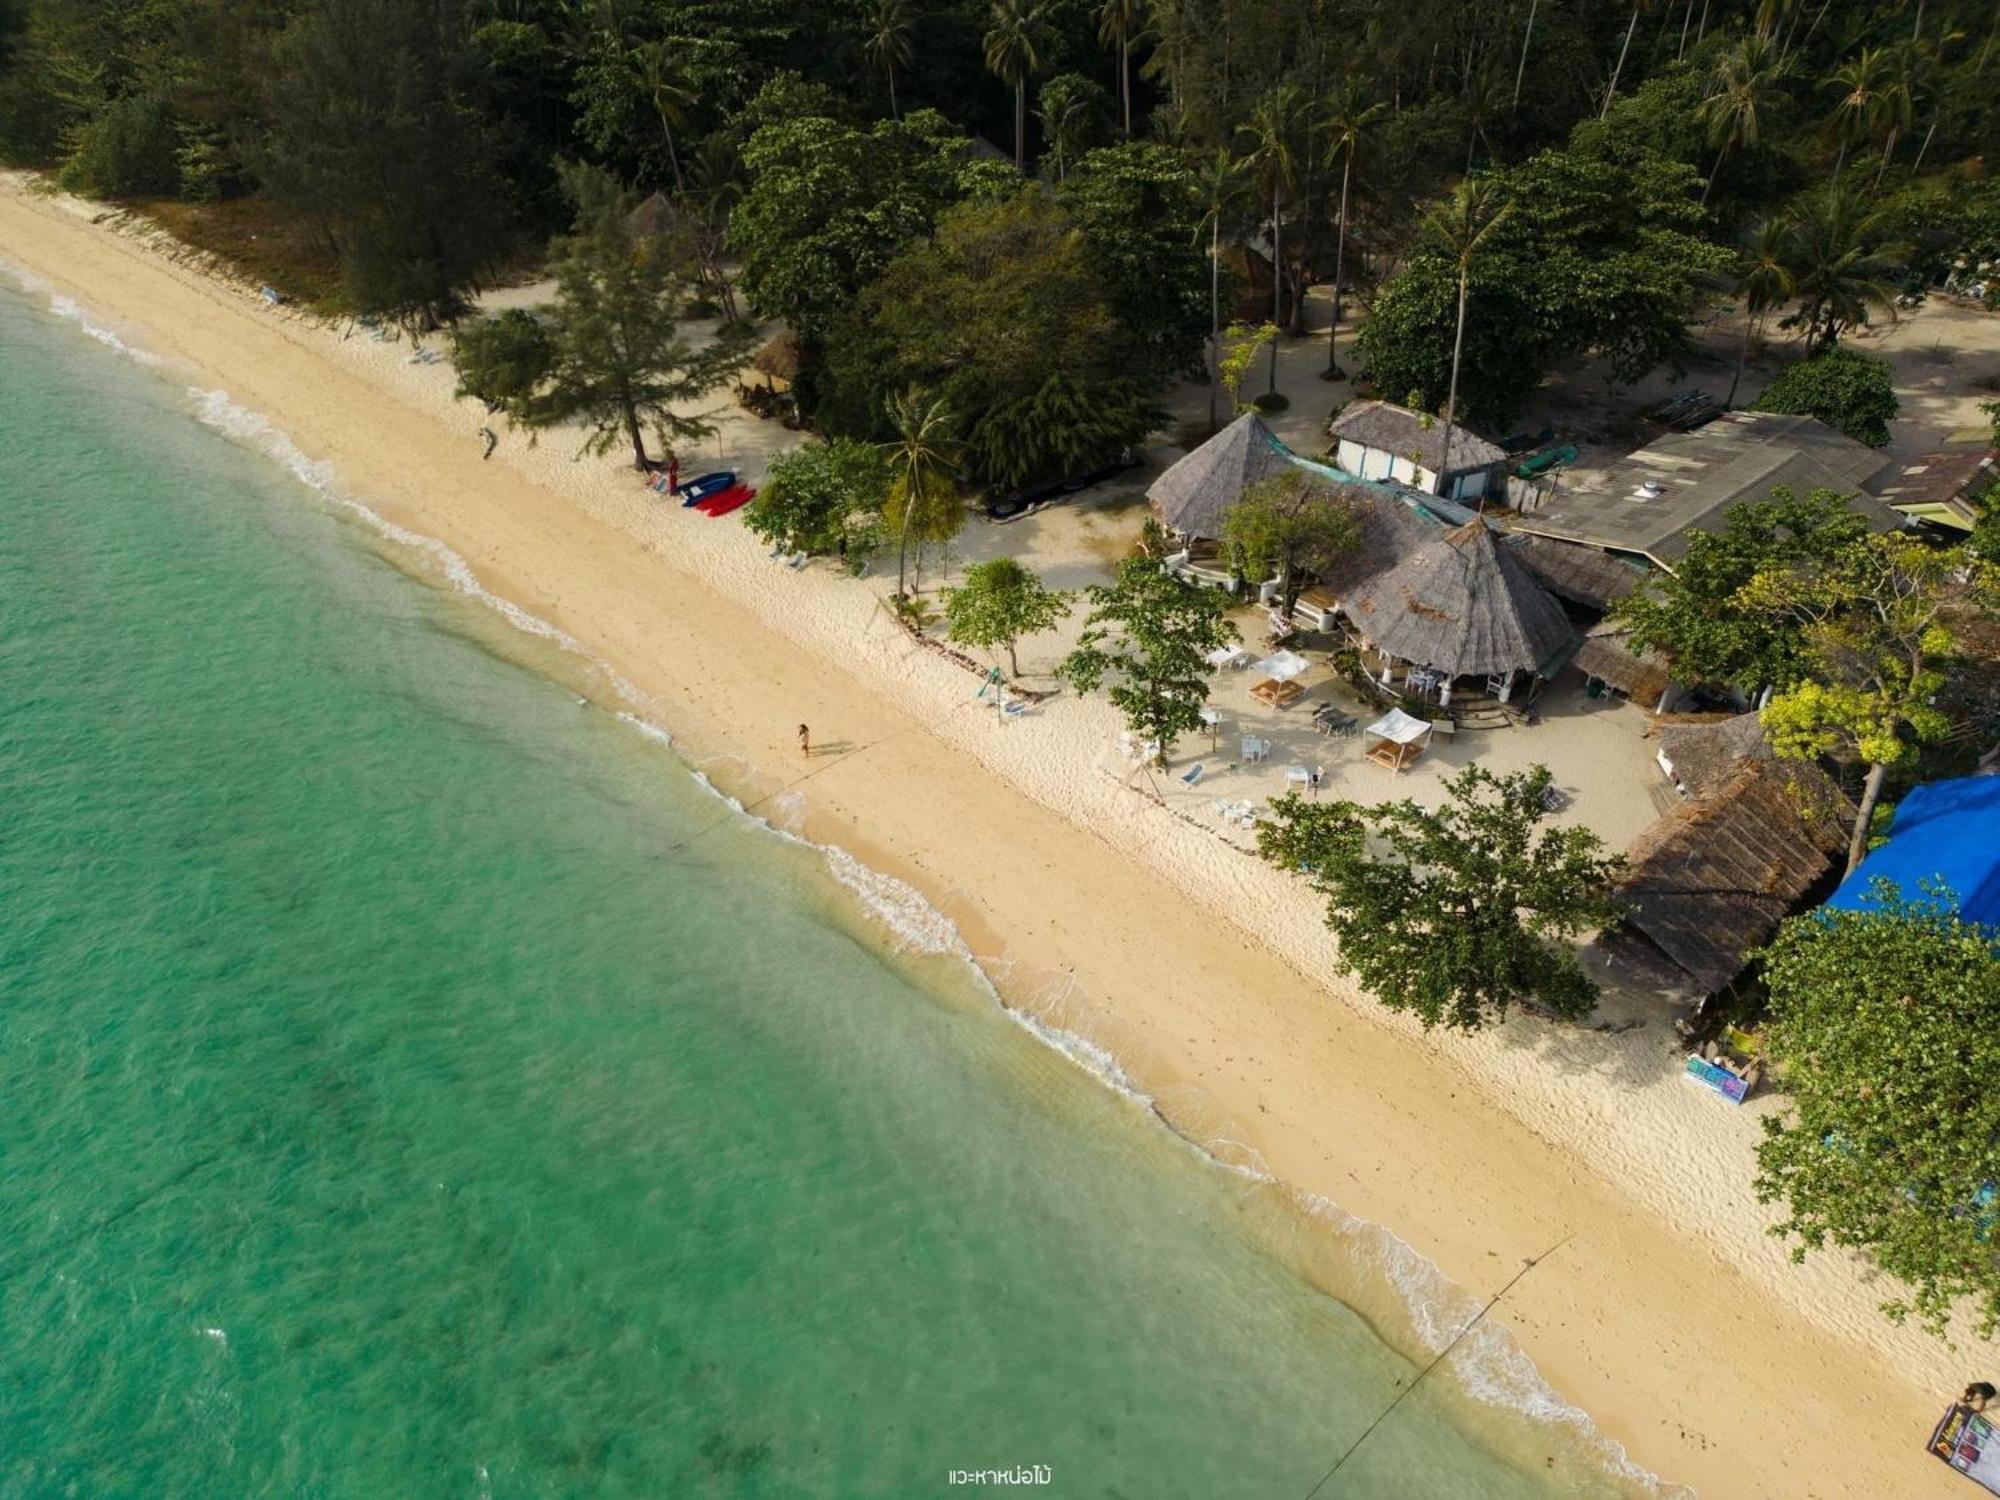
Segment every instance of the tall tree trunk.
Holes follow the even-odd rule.
[[[1016,643],[1013,638],[1009,638],[1006,643],[1008,652],[1011,676],[1018,678],[1020,674],[1016,652]]]
[[[1913,44],[1920,39],[1925,8],[1925,0],[1917,0],[1915,11],[1915,20],[1912,35]]]
[[[1747,363],[1747,355],[1754,337],[1757,320],[1753,315],[1746,318],[1746,326],[1729,392],[1724,404],[1726,409],[1733,409],[1738,388]]]
[[[1635,3],[1616,65],[1610,81],[1600,118],[1608,117],[1608,111],[1615,97],[1617,86],[1639,15],[1639,7]]]
[[[1209,432],[1211,436],[1219,429],[1216,409],[1220,380],[1219,260],[1219,227],[1220,211],[1219,206],[1212,221],[1211,244],[1211,314],[1209,408]]]
[[[1830,180],[1833,184],[1837,184],[1843,167],[1848,146],[1844,137],[1841,142],[1835,165]]]
[[[1025,148],[1025,74],[1016,84],[1016,140],[1015,165],[1018,172],[1024,172]]]
[[[1898,128],[1892,125],[1888,132],[1882,156],[1872,190],[1879,191],[1882,180],[1891,159],[1898,134]]]
[[[661,120],[677,195],[685,193],[685,187],[671,126],[663,112]]]
[[[1934,117],[1921,144],[1912,168],[1912,175],[1913,179],[1920,171],[1922,162],[1938,126],[1938,119]]]
[[[628,402],[624,407],[624,421],[634,453],[634,467],[641,472],[647,472],[649,468],[649,461],[636,409]]]
[[[1676,62],[1681,61],[1684,57],[1686,52],[1689,30],[1692,22],[1694,10],[1694,0],[1687,0],[1676,56]]]
[[[898,580],[897,597],[905,597],[906,589],[907,536],[909,521],[909,511],[910,499],[906,494],[905,505],[905,515],[899,528],[898,545]]]
[[[1510,112],[1517,111],[1533,27],[1538,7],[1538,0],[1531,0],[1530,7],[1524,31],[1523,40]]]
[[[1345,245],[1353,148],[1351,141],[1343,169],[1337,240],[1336,263],[1332,302],[1332,312],[1329,330],[1327,376],[1338,379],[1342,373],[1337,358],[1337,335],[1342,313]]]
[[[1441,452],[1438,476],[1439,494],[1443,494],[1447,479],[1456,414],[1456,399],[1469,293],[1469,263],[1461,262],[1461,268],[1457,320],[1450,384],[1446,408],[1446,423]]]
[[[1275,396],[1277,392],[1278,338],[1275,331],[1283,327],[1282,297],[1283,265],[1281,246],[1281,196],[1274,189],[1273,202],[1273,251],[1271,264],[1274,286],[1274,336],[1271,342],[1269,364],[1270,394]]]
[[[1726,154],[1726,148],[1718,148],[1717,156],[1705,183],[1704,189],[1699,202],[1704,206],[1708,201],[1721,166]]]
[[[1709,0],[1703,0],[1702,7],[1696,33],[1695,44],[1699,45],[1705,35],[1706,22],[1709,11]]]
[[[1869,829],[1874,809],[1879,801],[1887,770],[1885,764],[1871,764],[1865,781],[1860,804],[1851,836],[1845,873],[1851,874],[1866,855]]]
[[[1129,60],[1129,37],[1121,37],[1120,47],[1121,95],[1123,111],[1123,122],[1124,134],[1129,139],[1132,133],[1131,112],[1131,86]]]
[[[899,122],[900,116],[895,84],[895,71],[892,64],[887,70],[888,78],[888,83],[892,107],[892,118]]]

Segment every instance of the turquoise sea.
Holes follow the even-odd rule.
[[[816,851],[733,814],[659,741],[585,698],[591,669],[446,584],[436,563],[197,417],[226,411],[49,312],[45,296],[0,294],[0,1498],[861,1497],[972,1492],[952,1471],[1047,1468],[1046,1494],[1100,1497],[1303,1497],[1430,1356],[1421,1343],[1306,1272],[1339,1248],[1264,1185],[1217,1168],[1006,1014],[958,957],[905,952]],[[1343,1497],[1629,1495],[1586,1430],[1471,1400],[1449,1367],[1419,1386],[1319,1494]],[[1383,1264],[1341,1273],[1386,1289]]]

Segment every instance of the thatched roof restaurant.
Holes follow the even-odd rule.
[[[1607,619],[1587,631],[1573,661],[1577,669],[1647,708],[1659,707],[1672,685],[1671,671],[1665,660],[1654,652],[1638,653],[1630,649],[1628,628]]]
[[[1433,536],[1393,566],[1350,592],[1343,603],[1349,619],[1384,653],[1452,676],[1501,676],[1518,672],[1545,675],[1574,641],[1574,633],[1561,607],[1533,581],[1526,568],[1478,519]]]
[[[1148,490],[1148,498],[1166,526],[1189,537],[1220,540],[1223,518],[1248,488],[1268,478],[1296,471],[1295,459],[1254,411],[1244,414],[1166,469]]]
[[[1599,549],[1532,534],[1514,534],[1507,543],[1545,590],[1590,609],[1606,611],[1637,589],[1647,578],[1645,570]]]

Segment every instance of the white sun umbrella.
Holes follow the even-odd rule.
[[[1278,682],[1287,682],[1305,673],[1310,667],[1308,660],[1297,653],[1289,650],[1281,650],[1258,664],[1257,671],[1263,676]]]

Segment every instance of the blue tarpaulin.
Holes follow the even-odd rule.
[[[1907,899],[1921,899],[1924,880],[1942,882],[1956,895],[1962,919],[2000,927],[2000,776],[1984,776],[1926,784],[1914,788],[1896,808],[1887,844],[1869,854],[1826,903],[1831,908],[1858,910],[1874,905],[1869,893],[1876,878],[1888,878]]]

